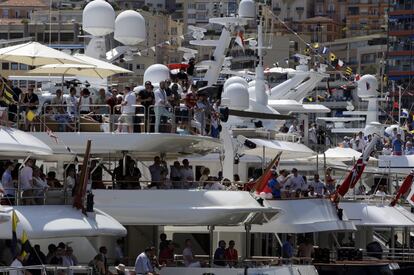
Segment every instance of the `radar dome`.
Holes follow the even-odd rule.
[[[371,75],[363,75],[357,83],[358,84],[357,93],[359,97],[364,98],[373,97],[377,97],[378,83],[378,81],[375,76]]]
[[[144,17],[139,13],[135,11],[131,10],[127,10],[120,13],[117,17],[115,21],[115,29],[114,38],[118,41],[125,45],[132,46],[136,45],[146,39],[146,26]]]
[[[228,86],[234,83],[239,83],[247,87],[249,86],[247,82],[244,78],[237,76],[233,76],[226,80],[223,86],[223,88],[224,92]]]
[[[150,81],[153,85],[170,78],[170,71],[168,67],[164,65],[160,64],[153,64],[146,69],[144,73],[144,84],[146,81]]]
[[[251,0],[242,0],[239,5],[239,8],[238,13],[240,17],[245,18],[255,18],[256,16],[256,8],[255,1]]]
[[[229,85],[228,85],[224,91],[224,93],[223,97],[227,99],[228,99],[230,109],[241,110],[245,110],[249,108],[249,95],[247,86],[242,84],[243,83],[233,83]]]
[[[95,0],[88,3],[84,9],[82,18],[83,22],[83,29],[87,32],[95,36],[103,36],[111,33],[114,31],[115,19],[115,12],[112,6],[107,2],[103,0]]]

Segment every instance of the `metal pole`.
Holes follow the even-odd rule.
[[[265,149],[266,151],[265,146],[263,146],[262,159],[262,174],[263,174],[266,168],[265,169],[266,164]]]
[[[246,224],[245,227],[245,232],[246,236],[245,241],[245,259],[247,259],[251,258],[251,233],[250,235],[251,230],[251,226],[250,224]]]
[[[399,106],[398,111],[399,111],[398,118],[398,123],[400,127],[401,125],[401,93],[402,87],[400,86],[398,86],[399,92],[399,99],[398,106],[399,104],[398,108]]]
[[[215,227],[213,226],[208,226],[209,234],[210,247],[209,252],[209,256],[210,268],[213,264],[213,255],[214,239],[214,231]]]

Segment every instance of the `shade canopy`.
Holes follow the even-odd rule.
[[[255,144],[257,146],[253,149],[246,149],[244,152],[245,154],[258,156],[262,157],[264,153],[265,157],[272,158],[280,152],[284,152],[281,157],[283,159],[292,159],[308,157],[316,155],[316,153],[304,144],[283,141],[273,140],[267,140],[261,139],[249,138],[248,140]]]
[[[5,156],[25,156],[29,154],[40,155],[51,155],[53,152],[51,148],[43,142],[37,138],[30,134],[13,128],[4,127],[0,127],[0,157]]]
[[[343,208],[349,220],[353,221],[356,226],[372,226],[388,228],[394,227],[397,228],[410,227],[414,227],[414,214],[410,212],[401,206],[394,206],[396,207],[389,206],[389,202],[385,201],[383,204],[379,203],[372,202],[372,203],[361,201],[342,201],[339,206],[339,207]]]
[[[107,236],[126,236],[126,229],[120,223],[102,211],[95,209],[95,212],[85,215],[79,210],[75,209],[70,205],[32,205],[28,206],[17,206],[0,208],[0,214],[9,216],[7,221],[0,223],[0,239],[12,239],[12,211],[14,210],[19,220],[17,227],[17,236],[21,236],[23,229],[27,234],[29,239],[44,239],[53,238],[76,237],[89,237],[106,235]]]
[[[248,224],[263,224],[273,219],[280,212],[279,209],[261,206],[248,192],[233,192],[205,190],[140,190],[136,191],[126,190],[94,190],[95,200],[96,206],[110,215],[124,225],[166,225],[189,226],[205,226],[209,225],[220,226],[230,226]]]
[[[116,74],[121,73],[132,73],[131,71],[104,61],[87,56],[78,54],[74,56],[87,64],[51,64],[45,65],[30,71],[29,73],[34,74],[51,74],[68,75],[72,75],[90,77],[94,77],[103,79]]]
[[[83,62],[87,64],[95,66],[102,72],[106,72],[106,77],[114,74],[123,73],[134,73],[131,71],[123,68],[104,61],[91,57],[81,54],[75,54],[74,57],[81,60]]]
[[[32,66],[39,66],[49,64],[63,64],[70,63],[81,64],[86,63],[75,57],[65,53],[46,46],[41,44],[37,42],[29,42],[27,43],[21,44],[3,48],[0,49],[0,60],[13,62],[25,64]]]
[[[337,232],[350,231],[356,231],[356,228],[352,221],[348,220],[345,212],[342,220],[340,220],[334,205],[328,199],[318,198],[308,198],[310,199],[286,200],[266,200],[263,205],[279,210],[280,212],[276,219],[273,219],[268,222],[261,225],[252,225],[251,233],[273,233],[277,234],[281,233],[300,234],[314,232],[326,232],[333,231]],[[201,227],[191,228],[187,227],[171,226],[173,227],[166,227],[166,231],[179,232],[207,232],[207,227]],[[244,232],[246,228],[238,226],[239,227],[216,227],[215,230],[221,232]]]

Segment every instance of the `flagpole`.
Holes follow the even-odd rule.
[[[402,88],[401,86],[402,85],[398,86],[399,92],[399,96],[398,109],[399,113],[398,118],[398,123],[400,127],[401,125],[401,92]]]

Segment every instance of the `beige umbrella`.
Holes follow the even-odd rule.
[[[13,62],[25,64],[32,66],[38,66],[48,64],[56,64],[54,63],[63,64],[67,63],[82,64],[86,63],[75,57],[60,51],[51,48],[41,44],[37,42],[29,42],[27,43],[21,44],[3,48],[0,49],[0,60],[8,61]]]
[[[103,79],[115,74],[122,73],[132,73],[132,71],[127,70],[123,68],[104,61],[83,55],[78,54],[74,56],[83,62],[87,63],[89,65],[83,64],[51,64],[42,66],[28,72],[34,74],[50,74],[69,75],[73,75],[89,77],[95,77]]]

